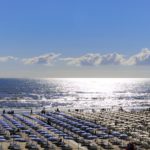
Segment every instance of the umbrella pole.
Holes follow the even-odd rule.
[[[79,150],[79,141],[78,142],[78,150]],[[79,139],[79,135],[78,138]]]
[[[4,149],[2,147],[2,142],[1,145],[0,150]]]

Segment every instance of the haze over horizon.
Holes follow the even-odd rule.
[[[150,11],[149,7],[150,1],[146,0],[121,1],[116,0],[114,4],[113,0],[108,1],[104,0],[96,0],[92,1],[88,0],[81,0],[72,1],[66,0],[62,1],[58,0],[46,0],[42,2],[39,0],[28,1],[30,0],[22,1],[17,0],[13,1],[1,1],[0,6],[0,77],[43,77],[47,78],[52,77],[56,78],[71,77],[123,77],[150,78],[150,40],[150,21],[149,17]]]

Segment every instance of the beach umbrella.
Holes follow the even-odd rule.
[[[97,138],[99,137],[95,136],[91,135],[92,136],[87,136],[87,139],[92,140]]]
[[[119,137],[122,139],[127,139],[128,137],[128,135],[126,134],[121,134]]]
[[[53,136],[50,134],[45,134],[44,137],[48,138]]]
[[[105,131],[109,129],[106,127],[100,127],[99,129],[103,131]]]
[[[37,137],[37,135],[29,134],[31,135],[27,135],[30,137]]]
[[[2,138],[1,137],[0,142],[6,142],[6,139]]]
[[[21,138],[21,136],[19,135],[11,135],[11,138]]]
[[[36,141],[42,140],[40,138],[36,137],[32,137],[31,140]]]
[[[86,132],[82,130],[78,130],[74,132],[78,134],[85,133],[86,133]]]
[[[14,141],[21,142],[26,142],[26,140],[22,138],[14,138]]]
[[[59,139],[55,137],[49,137],[48,140],[54,142],[52,141],[57,141]]]
[[[113,131],[111,134],[114,136],[119,137],[120,135],[120,133],[116,131]]]

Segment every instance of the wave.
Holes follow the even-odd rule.
[[[96,107],[121,107],[119,106],[126,107],[137,107],[141,106],[142,107],[149,106],[150,100],[150,80],[148,79],[107,79],[100,79],[85,79],[84,80],[80,79],[0,79],[0,106],[3,107],[57,107],[61,106],[74,108],[75,107],[91,108]]]

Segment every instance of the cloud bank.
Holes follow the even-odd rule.
[[[68,62],[66,63],[70,65],[81,66],[92,66],[107,65],[119,65],[123,64],[125,60],[124,56],[120,54],[114,53],[103,55],[91,53],[89,54],[87,54],[80,57],[72,58],[74,57],[70,58],[66,58],[62,59],[66,62]]]
[[[22,60],[24,64],[37,64],[48,65],[52,65],[57,59],[60,55],[61,54],[50,53],[48,54],[47,54],[35,57],[31,58],[26,58]]]
[[[126,58],[124,55],[117,53],[112,53],[103,55],[96,53],[97,54],[92,53],[83,55],[84,56],[76,57],[72,57],[61,59],[64,61],[69,65],[80,66],[92,66],[109,65],[119,65],[126,66],[143,65],[150,65],[150,50],[146,48],[144,49],[142,49],[139,53],[129,57],[130,58]]]
[[[4,62],[13,61],[17,60],[17,58],[12,56],[4,56],[0,57],[0,62]]]
[[[91,54],[87,54],[79,57],[73,58],[75,57],[63,58],[62,61],[67,62],[67,64],[71,65],[80,66],[95,66],[100,64],[102,60],[101,59],[100,54],[96,54],[90,53]]]
[[[55,64],[67,65],[79,67],[86,66],[104,66],[108,65],[123,66],[146,66],[150,65],[150,49],[146,48],[144,49],[143,49],[138,53],[129,57],[125,57],[124,55],[117,53],[102,54],[98,53],[88,53],[84,55],[76,57],[62,57],[61,54],[51,53],[46,54],[34,57],[28,58],[19,59],[15,57],[11,56],[0,57],[0,62],[16,61],[17,59],[27,65],[37,64],[40,65],[45,65],[50,66]]]
[[[127,60],[126,59],[126,63],[124,64],[129,65],[150,65],[150,50],[146,48],[145,49],[141,49],[143,50],[137,54],[132,56]]]
[[[121,65],[125,64],[125,60],[126,61],[124,56],[120,54],[116,53],[107,54],[103,55],[90,53],[91,54],[87,54],[79,57],[73,58],[74,57],[61,59],[64,61],[69,65],[82,66],[92,66],[107,65]]]

